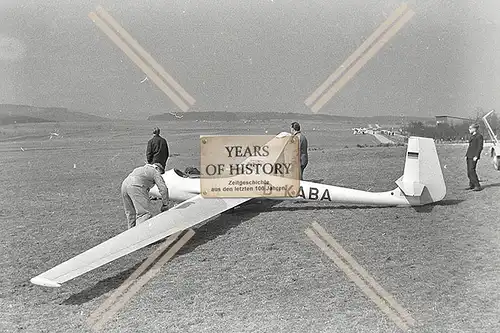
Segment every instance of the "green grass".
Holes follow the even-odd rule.
[[[313,220],[325,227],[362,266],[411,313],[420,325],[414,332],[498,331],[500,229],[498,219],[499,174],[494,171],[486,157],[480,161],[478,171],[486,186],[483,192],[473,193],[461,190],[467,183],[463,156],[465,147],[439,145],[438,150],[448,190],[445,200],[437,205],[420,209],[352,207],[323,203],[295,204],[287,201],[267,208],[252,204],[197,228],[195,238],[106,326],[109,332],[317,332],[396,332],[397,328],[303,233]],[[143,249],[77,278],[54,290],[29,284],[29,279],[125,230],[126,222],[119,194],[121,181],[134,167],[143,164],[146,145],[154,122],[83,124],[59,123],[59,138],[48,139],[52,124],[22,125],[11,131],[0,144],[1,219],[0,332],[87,332],[85,320],[153,249]],[[364,190],[381,191],[391,189],[403,170],[405,146],[360,148],[355,145],[377,145],[372,136],[355,136],[341,124],[302,122],[310,147],[310,163],[305,172],[306,179]],[[256,125],[223,123],[179,123],[159,123],[174,155],[168,162],[168,167],[199,166],[199,134],[274,134],[287,129],[288,124],[277,122]]]

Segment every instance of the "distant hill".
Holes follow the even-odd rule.
[[[110,121],[110,119],[89,114],[81,112],[70,111],[66,108],[50,107],[37,107],[25,105],[0,104],[0,124],[5,125],[19,123],[32,123],[55,122],[95,122]]]
[[[345,122],[361,124],[367,123],[390,124],[401,124],[401,116],[385,116],[363,117],[356,117],[320,114],[291,113],[269,112],[232,112],[214,111],[212,112],[196,112],[174,113],[165,113],[151,116],[146,119],[153,121],[253,121],[280,120],[314,120],[336,122]],[[433,118],[419,117],[404,117],[405,122],[416,121],[429,122],[434,120]]]
[[[348,121],[353,117],[339,116],[335,116],[320,114],[283,113],[277,112],[242,112],[208,111],[206,112],[189,112],[173,114],[174,113],[165,113],[148,117],[148,120],[155,121],[216,121],[247,121],[255,120],[260,121],[281,119],[296,120],[323,120]]]
[[[39,118],[27,116],[17,116],[1,115],[0,113],[0,125],[20,124],[23,123],[38,123],[55,122],[50,120]]]

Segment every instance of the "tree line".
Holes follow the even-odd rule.
[[[468,139],[469,133],[468,128],[470,124],[466,122],[454,125],[446,123],[442,123],[431,125],[418,121],[413,121],[404,127],[404,131],[411,136],[429,137],[437,140],[450,141],[459,141]],[[471,123],[475,122],[479,124],[480,128],[479,132],[482,133],[486,140],[490,139],[487,129],[482,119],[485,113],[481,115],[476,115],[475,120],[471,118]],[[488,121],[495,134],[498,134],[499,123],[497,115],[494,113],[488,117]]]

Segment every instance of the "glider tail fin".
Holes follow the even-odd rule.
[[[442,200],[446,194],[446,187],[434,140],[432,138],[414,137],[409,137],[408,142],[404,173],[396,182],[399,188],[411,203],[417,205],[423,205]]]
[[[487,119],[487,117],[491,114],[495,112],[495,110],[492,110],[486,114],[482,119],[485,124],[492,142],[493,146],[491,147],[490,156],[492,159],[494,169],[500,171],[500,143],[495,133],[491,127]]]

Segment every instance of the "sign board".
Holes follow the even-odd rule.
[[[300,169],[299,138],[286,133],[289,135],[275,136],[264,135],[208,136],[200,136],[201,154],[200,162],[201,196],[208,198],[212,197],[225,198],[288,197],[297,197],[300,184]]]

